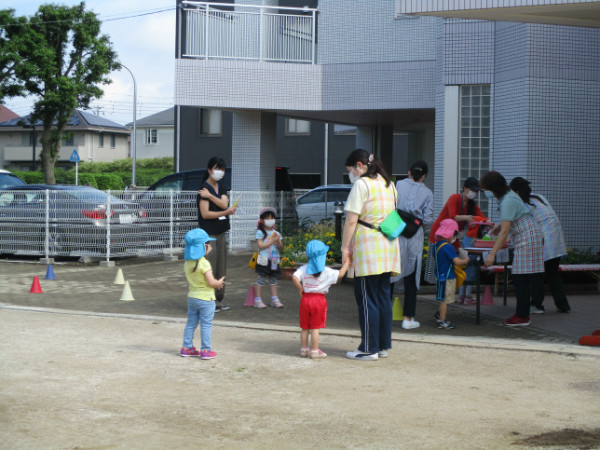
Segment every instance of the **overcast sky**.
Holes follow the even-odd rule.
[[[87,0],[85,9],[94,11],[102,22],[102,33],[108,35],[118,56],[119,61],[132,71],[137,85],[137,119],[142,118],[173,106],[174,89],[175,19],[176,4],[174,0]],[[104,95],[101,99],[92,103],[94,108],[92,112],[121,124],[133,121],[133,81],[131,75],[124,68],[121,71],[110,74],[111,84],[103,87]],[[80,4],[80,0],[53,0],[49,1],[9,0],[0,0],[0,9],[13,8],[17,16],[32,15],[37,11],[40,4],[51,3],[70,6]],[[27,99],[5,99],[5,106],[21,116],[27,115],[31,111],[32,101]]]

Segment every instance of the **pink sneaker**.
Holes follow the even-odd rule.
[[[322,359],[326,357],[328,355],[319,349],[314,349],[310,351],[310,358],[313,359]]]
[[[306,358],[307,357],[310,355],[310,348],[306,347],[302,347],[300,351],[300,357]]]
[[[217,357],[217,353],[211,350],[202,350],[200,356],[200,357],[202,360],[206,360],[213,359]]]
[[[196,347],[185,348],[187,347],[182,347],[181,351],[180,352],[180,356],[185,357],[197,357],[201,356],[201,353],[194,348]]]
[[[463,304],[465,299],[465,297],[461,295],[460,295],[456,297],[455,303],[458,304]]]
[[[469,297],[465,297],[464,300],[464,305],[476,305],[477,301],[475,298]]]
[[[283,308],[284,306],[280,301],[279,299],[273,299],[271,302],[271,306],[277,308]]]
[[[255,300],[253,307],[261,309],[263,309],[267,308],[267,307],[262,300]]]

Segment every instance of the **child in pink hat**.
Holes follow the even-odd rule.
[[[435,315],[439,329],[451,329],[456,328],[454,324],[447,320],[447,305],[455,302],[456,292],[456,281],[454,265],[465,265],[469,262],[469,258],[460,258],[452,244],[457,239],[459,232],[458,223],[452,219],[445,219],[441,223],[435,235],[437,241],[435,245],[435,257],[436,265],[435,270],[437,281],[436,299],[440,301],[439,311]]]

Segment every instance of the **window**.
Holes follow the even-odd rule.
[[[100,147],[104,147],[104,133],[100,131],[98,141],[98,146]]]
[[[110,146],[111,148],[115,148],[116,146],[116,135],[113,133],[111,133],[110,138]]]
[[[459,185],[457,189],[461,190],[465,179],[471,176],[478,178],[489,169],[490,131],[490,85],[466,85],[460,87],[460,116],[459,149]],[[478,203],[482,211],[486,211],[488,204],[487,199],[481,194]]]
[[[334,134],[337,135],[356,135],[357,127],[355,126],[344,125],[338,124],[334,124]]]
[[[301,120],[297,119],[286,118],[286,126],[285,135],[310,135],[310,121]]]
[[[200,109],[200,134],[205,135],[222,135],[222,111],[213,109]]]
[[[65,132],[67,133],[64,133],[62,141],[62,146],[73,146],[74,144],[74,134],[70,132]]]
[[[23,132],[25,133],[21,133],[21,142],[22,146],[32,146],[34,141],[33,136],[34,132]],[[40,143],[41,133],[36,132],[37,136],[37,143]]]
[[[150,128],[145,130],[145,140],[146,144],[150,145],[153,144],[158,144],[158,138],[157,129],[150,129]]]

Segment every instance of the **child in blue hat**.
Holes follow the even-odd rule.
[[[306,244],[306,254],[308,258],[308,263],[302,266],[294,272],[292,280],[299,291],[301,296],[300,307],[301,347],[300,356],[315,359],[322,359],[328,355],[319,349],[319,329],[324,328],[326,324],[327,304],[325,296],[330,286],[336,283],[344,277],[350,264],[349,257],[339,271],[325,266],[329,246],[318,240],[312,240]],[[308,343],[309,333],[311,340],[311,347],[309,348]]]
[[[189,231],[185,236],[184,271],[189,285],[189,289],[187,301],[188,305],[188,319],[184,330],[183,345],[179,356],[187,357],[194,356],[206,360],[215,358],[218,354],[213,351],[211,346],[212,328],[212,322],[215,311],[215,289],[220,289],[224,286],[225,275],[218,280],[214,278],[211,265],[205,257],[211,250],[211,245],[207,243],[214,240],[203,229],[197,228]],[[201,351],[197,351],[193,345],[193,337],[199,323],[201,328]]]

